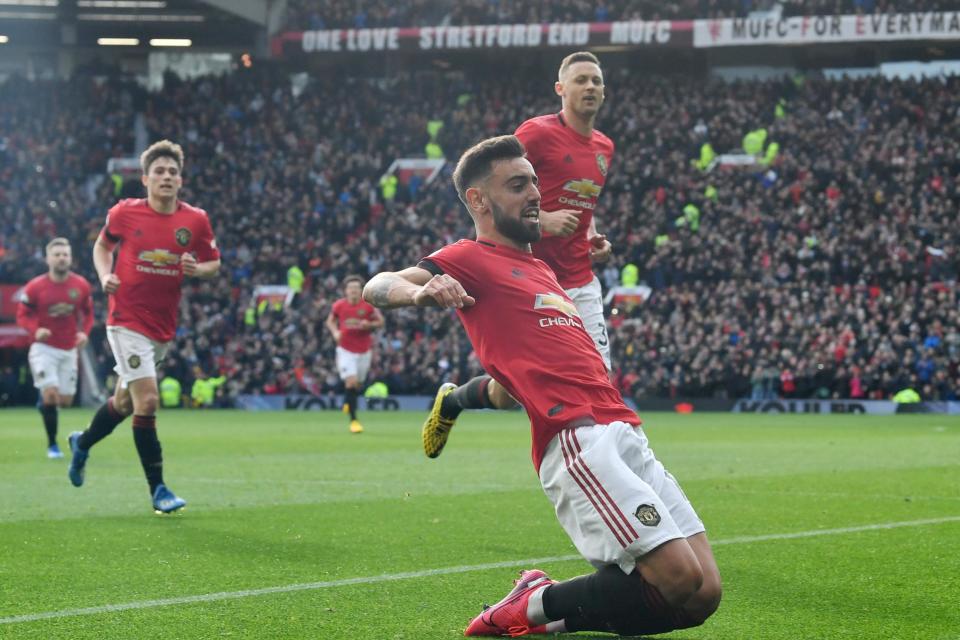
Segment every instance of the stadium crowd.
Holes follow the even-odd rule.
[[[617,285],[622,267],[633,263],[653,293],[642,305],[619,307],[611,318],[614,371],[623,393],[633,397],[816,397],[886,398],[910,385],[926,400],[960,397],[959,229],[954,218],[960,199],[960,84],[957,80],[895,81],[872,78],[835,82],[815,77],[729,84],[697,78],[649,77],[638,87],[623,70],[608,70],[611,97],[597,125],[619,145],[598,213],[598,227],[614,241],[614,259],[598,269],[607,288]],[[532,78],[445,78],[421,74],[376,81],[330,76],[311,78],[304,88],[274,70],[168,83],[161,93],[143,95],[123,81],[79,77],[68,83],[19,83],[0,94],[0,247],[0,280],[22,282],[44,270],[40,249],[52,234],[71,237],[80,272],[92,277],[89,250],[109,205],[129,188],[102,178],[107,157],[131,155],[134,113],[143,112],[150,139],[169,138],[183,143],[187,158],[183,198],[208,210],[223,253],[224,272],[216,282],[191,282],[185,287],[180,330],[164,370],[188,386],[195,376],[224,374],[228,381],[216,391],[221,405],[243,393],[334,393],[340,388],[333,361],[334,345],[323,324],[344,276],[412,265],[435,248],[472,232],[450,184],[449,167],[431,184],[415,180],[391,194],[379,183],[384,171],[397,157],[423,156],[430,119],[444,123],[436,139],[449,159],[479,138],[512,130],[528,116],[557,110],[555,96]],[[480,370],[468,341],[449,311],[387,313],[387,327],[378,337],[370,380],[384,380],[392,393],[431,393],[442,380],[465,381]],[[780,149],[769,165],[705,170],[695,164],[705,141],[721,152],[740,149],[744,134],[761,127]],[[289,309],[251,302],[255,285],[285,283],[294,264],[307,274],[304,289]],[[102,354],[101,375],[113,365]]]
[[[774,12],[785,17],[800,15],[843,15],[957,10],[960,6],[957,0],[684,0],[674,2],[663,2],[656,0],[447,0],[439,2],[412,0],[393,2],[386,0],[292,0],[288,3],[287,30],[428,26],[444,24],[459,26],[463,25],[570,22],[601,22],[635,20],[681,20],[747,17],[753,12]]]

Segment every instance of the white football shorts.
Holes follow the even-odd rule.
[[[604,315],[601,284],[595,274],[592,281],[581,287],[576,287],[564,290],[574,303],[584,325],[601,355],[608,371],[612,370],[609,338]]]
[[[69,396],[75,395],[77,385],[78,365],[78,354],[77,349],[64,350],[39,342],[34,342],[31,346],[28,353],[28,359],[35,388],[42,390],[49,387],[55,386],[60,395]]]
[[[372,352],[368,351],[363,353],[355,353],[338,346],[336,350],[336,362],[341,380],[345,380],[350,377],[356,377],[359,383],[364,383],[369,371],[372,359]]]
[[[540,479],[544,491],[553,504],[559,521],[582,556],[596,568],[616,563],[627,575],[634,570],[638,558],[670,540],[690,537],[706,529],[676,480],[656,458],[642,429],[622,422],[566,429],[550,441],[540,468]]]
[[[108,340],[116,362],[114,369],[118,376],[118,386],[125,389],[133,381],[146,378],[156,378],[157,374],[156,366],[163,361],[170,346],[170,342],[158,342],[142,334],[124,327],[114,326],[108,326],[106,330]]]

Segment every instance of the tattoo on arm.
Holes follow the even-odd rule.
[[[390,308],[404,305],[395,302],[391,303],[390,295],[390,291],[393,285],[398,281],[402,279],[392,274],[381,273],[376,276],[367,283],[364,294],[368,302],[374,306],[380,308]]]

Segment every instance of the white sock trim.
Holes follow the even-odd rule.
[[[530,623],[535,626],[545,624],[550,621],[546,616],[543,608],[543,604],[542,600],[544,591],[549,585],[545,585],[538,589],[531,594],[528,600],[526,614]]]

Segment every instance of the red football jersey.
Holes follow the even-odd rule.
[[[337,320],[341,336],[340,347],[353,353],[365,353],[371,349],[372,343],[372,329],[361,328],[361,322],[365,320],[370,321],[375,317],[376,311],[374,307],[361,299],[357,304],[350,304],[345,297],[336,301],[331,308],[331,312]]]
[[[28,332],[32,342],[38,328],[45,328],[51,330],[51,335],[44,343],[56,348],[67,350],[72,349],[76,346],[76,333],[81,330],[88,335],[93,325],[93,314],[91,286],[87,280],[71,271],[63,282],[55,282],[46,274],[33,278],[23,289],[17,311],[17,324]]]
[[[567,125],[560,113],[534,117],[520,125],[515,133],[526,148],[527,156],[538,176],[542,210],[576,209],[582,211],[576,231],[566,238],[544,234],[543,238],[533,245],[533,254],[552,268],[564,290],[585,285],[593,279],[592,263],[589,256],[590,244],[587,240],[587,233],[614,154],[614,143],[606,136],[595,129],[590,137],[583,136]]]
[[[456,310],[483,367],[523,405],[531,421],[533,462],[538,471],[546,447],[552,438],[565,427],[607,423],[618,421],[640,425],[639,417],[625,405],[619,392],[610,382],[604,362],[581,321],[574,304],[565,293],[550,268],[531,254],[484,241],[461,240],[437,251],[422,261],[420,266],[434,273],[446,273],[460,282],[468,294],[476,299],[475,305]]]
[[[162,214],[151,208],[146,199],[124,199],[109,210],[106,224],[101,233],[108,241],[120,243],[113,271],[120,280],[119,290],[109,297],[108,325],[125,327],[161,342],[172,340],[175,334],[183,274],[179,261],[182,253],[193,253],[198,263],[214,260],[220,256],[206,212],[181,201],[173,214]]]

